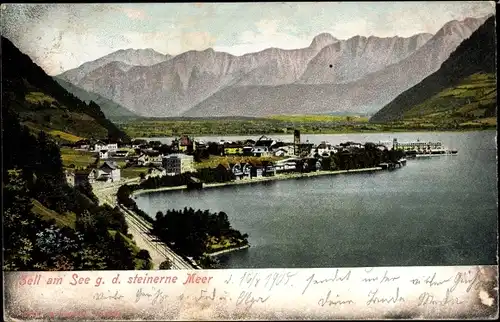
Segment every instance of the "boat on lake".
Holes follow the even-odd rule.
[[[420,153],[415,154],[415,157],[427,157],[440,156],[455,155],[459,154],[457,150],[453,150],[442,148],[436,148],[438,149],[433,149],[421,151],[417,151]]]
[[[419,140],[411,142],[398,142],[395,137],[393,140],[393,149],[396,150],[404,151],[407,158],[428,157],[437,156],[458,155],[458,150],[453,149],[449,149],[443,146],[442,142],[439,141],[435,142],[424,142]]]

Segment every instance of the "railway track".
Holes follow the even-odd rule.
[[[126,220],[129,226],[140,235],[136,237],[142,239],[150,246],[148,251],[152,252],[156,252],[172,263],[172,268],[177,269],[193,269],[197,268],[183,258],[168,247],[168,246],[161,242],[153,241],[153,238],[149,232],[152,227],[149,223],[145,222],[141,219],[137,218],[137,215],[120,205],[119,204],[119,208],[125,215]]]
[[[186,259],[176,253],[165,244],[158,241],[154,241],[150,231],[152,227],[150,223],[139,217],[138,215],[126,208],[116,202],[116,193],[121,185],[138,181],[135,179],[123,181],[119,184],[100,187],[94,187],[94,194],[98,197],[100,204],[108,204],[114,208],[117,206],[124,215],[127,223],[130,229],[130,233],[134,236],[134,241],[142,243],[141,248],[145,248],[150,254],[153,260],[154,268],[158,269],[161,262],[167,259],[170,261],[173,269],[191,269],[189,270],[201,268],[194,263],[191,263]]]

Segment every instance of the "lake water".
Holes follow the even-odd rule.
[[[394,136],[400,141],[415,140],[432,141],[441,140],[446,147],[459,149],[459,155],[409,160],[406,167],[392,171],[327,176],[271,182],[254,185],[242,185],[196,191],[161,192],[138,196],[136,200],[139,207],[154,217],[157,211],[187,207],[226,212],[233,227],[250,235],[251,248],[221,256],[222,265],[229,268],[333,267],[496,264],[497,243],[497,188],[496,131],[460,133],[421,133],[322,135],[303,135],[302,138],[316,143],[325,140],[335,144],[347,141],[369,142],[391,141]]]

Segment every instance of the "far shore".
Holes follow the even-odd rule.
[[[371,134],[402,133],[430,133],[445,132],[460,133],[484,131],[496,131],[497,129],[495,125],[487,128],[477,128],[455,129],[434,129],[430,130],[420,129],[416,129],[412,130],[408,129],[395,129],[382,131],[378,130],[349,131],[337,131],[313,132],[301,131],[301,135],[333,135],[356,134]],[[255,134],[249,133],[244,134],[240,133],[211,134],[190,133],[186,132],[184,135],[199,137],[230,137],[249,136],[256,137],[264,135],[269,136],[274,136],[293,135],[293,133],[285,133],[281,132],[277,133],[259,133]],[[160,136],[137,136],[136,139],[172,138],[180,136],[180,134],[167,134]]]
[[[383,169],[380,167],[373,167],[371,168],[367,168],[347,170],[327,171],[319,171],[304,173],[276,174],[278,175],[267,177],[261,177],[249,179],[244,179],[235,181],[219,183],[215,183],[203,184],[203,189],[208,188],[221,187],[234,185],[249,184],[272,181],[292,179],[320,176],[329,175],[333,175],[349,173],[368,172],[379,171]],[[162,187],[154,189],[145,189],[137,190],[132,192],[131,197],[135,197],[139,195],[156,192],[168,191],[181,190],[187,189],[186,185],[181,186],[167,187]]]

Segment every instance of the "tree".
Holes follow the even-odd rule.
[[[153,269],[153,265],[154,266],[151,260],[144,260],[139,268],[141,270],[149,270]]]
[[[202,151],[200,150],[195,150],[193,154],[193,158],[196,163],[202,162],[201,155]]]
[[[200,266],[206,269],[215,268],[216,268],[219,263],[217,259],[210,256],[204,255],[202,257],[201,255],[199,262]]]
[[[146,260],[150,260],[151,258],[151,257],[148,251],[144,249],[142,249],[137,253],[136,257],[137,259]]]
[[[172,266],[171,262],[167,259],[161,263],[159,267],[159,269],[166,270],[168,270],[172,268]]]
[[[133,258],[132,253],[125,240],[122,236],[120,232],[116,232],[113,240],[111,243],[111,252],[108,265],[111,269],[120,270],[132,270],[136,267]]]
[[[86,245],[79,250],[77,257],[78,261],[75,265],[75,270],[102,270],[108,268],[105,260],[106,255],[102,250],[97,248],[90,245]]]
[[[141,180],[145,180],[146,176],[147,175],[143,172],[142,171],[139,175],[139,176]]]
[[[20,171],[10,171],[8,177],[3,179],[8,181],[4,182],[3,197],[3,204],[4,210],[3,217],[4,239],[4,270],[22,270],[28,268],[32,259],[32,255],[35,243],[37,227],[33,216],[31,213],[32,204],[26,186],[26,181],[22,180],[22,175]]]
[[[90,199],[96,204],[100,203],[98,199],[93,192],[93,189],[91,185],[88,181],[84,181],[83,183],[77,186],[78,191],[79,191]]]

